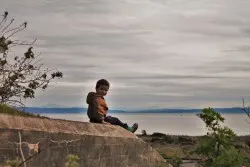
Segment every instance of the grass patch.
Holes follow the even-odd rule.
[[[48,117],[42,116],[38,114],[35,114],[27,112],[22,111],[16,108],[11,107],[5,104],[0,104],[0,114],[6,114],[16,116],[31,117],[45,118],[49,118]]]

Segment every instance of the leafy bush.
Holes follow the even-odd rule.
[[[66,157],[66,161],[65,166],[68,167],[80,167],[79,162],[80,158],[76,155],[72,154],[70,154]]]
[[[221,123],[223,123],[225,119],[218,113],[214,110],[211,108],[206,108],[201,111],[201,113],[197,115],[199,117],[204,121],[208,130],[207,136],[202,139],[199,144],[199,145],[194,152],[201,156],[203,160],[199,163],[203,167],[238,167],[242,164],[244,159],[243,158],[235,147],[234,144],[234,140],[236,136],[236,134],[229,128],[225,126],[221,126]]]

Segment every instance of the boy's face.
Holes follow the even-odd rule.
[[[105,96],[107,93],[109,89],[109,87],[104,85],[100,85],[96,90],[96,93],[101,96]]]

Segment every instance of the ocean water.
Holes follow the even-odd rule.
[[[191,135],[193,136],[206,134],[207,131],[205,125],[201,119],[194,114],[161,114],[159,113],[155,114],[149,113],[137,114],[139,113],[133,114],[124,114],[118,113],[120,114],[112,114],[112,116],[118,117],[122,121],[127,123],[131,125],[136,122],[140,125],[136,133],[140,134],[142,130],[146,130],[147,133],[150,134],[157,132],[168,134],[177,135]],[[236,132],[237,135],[250,135],[250,120],[248,120],[246,115],[242,114],[221,114],[226,119],[224,125],[229,127]],[[62,119],[79,121],[88,122],[88,118],[85,112],[81,114],[46,114],[46,116],[53,118],[58,118]]]

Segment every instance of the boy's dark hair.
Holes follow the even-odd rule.
[[[96,85],[96,89],[102,85],[110,87],[108,86],[110,86],[109,82],[105,79],[101,79],[97,81]]]

